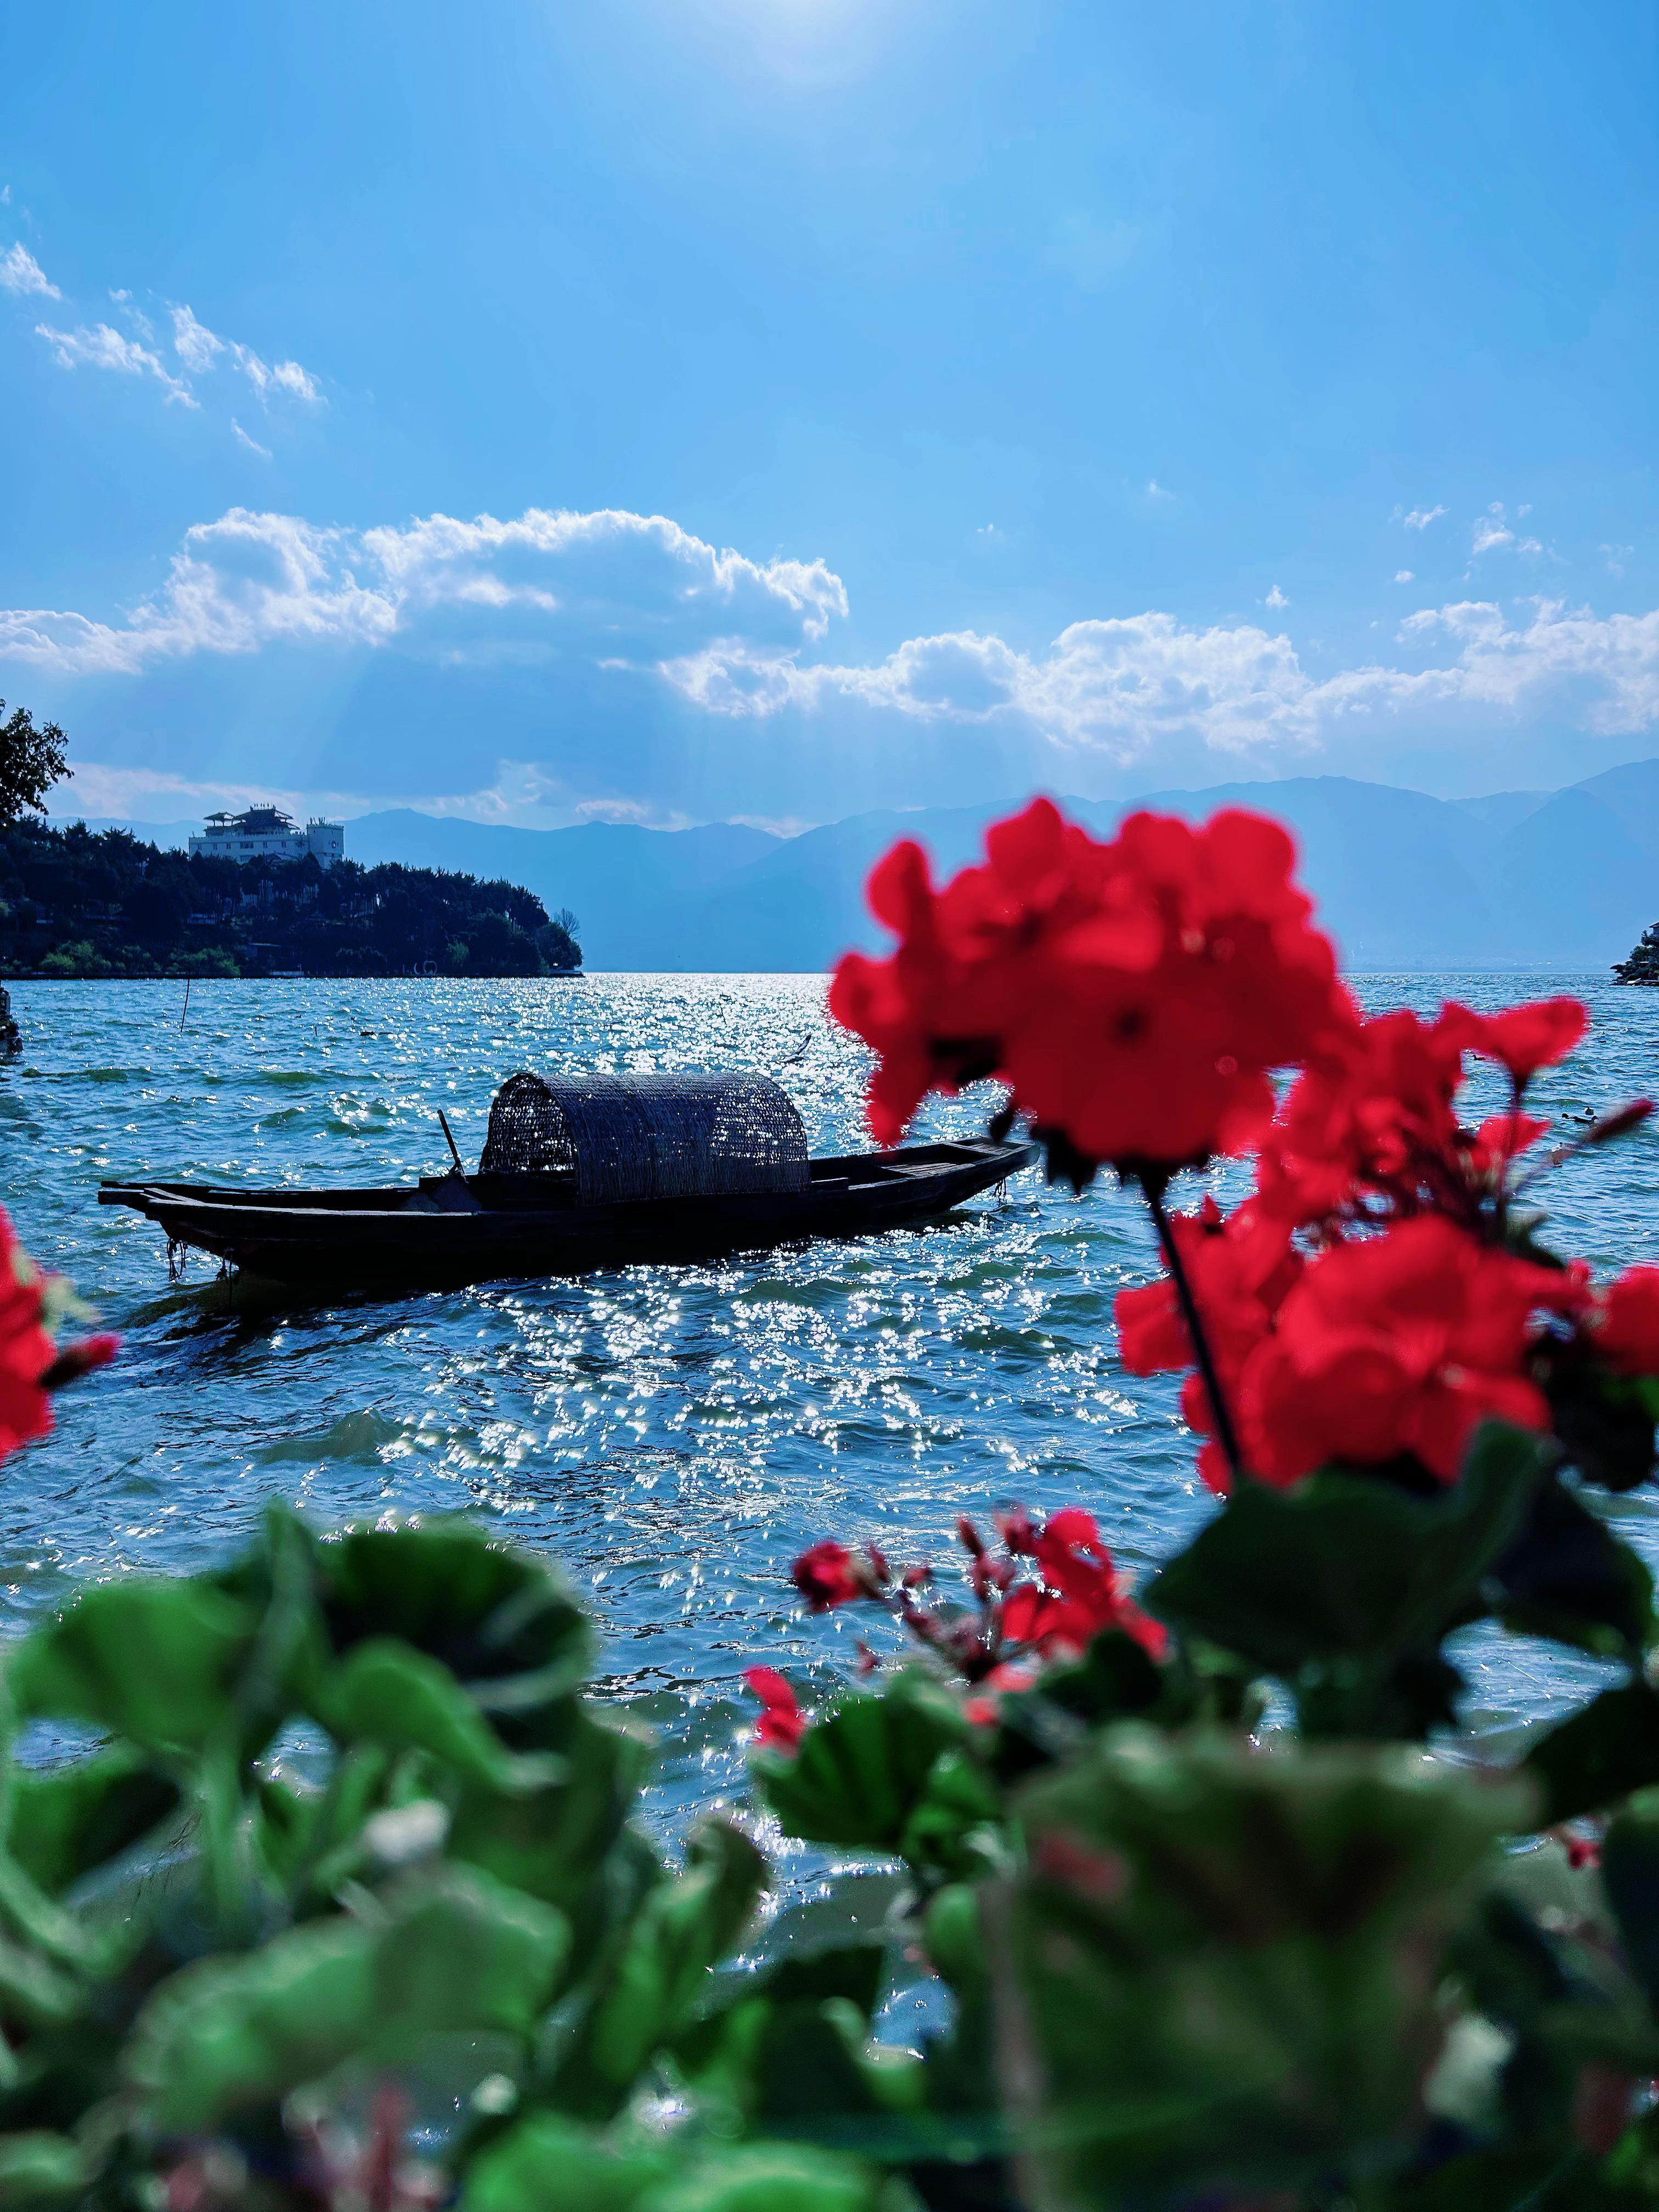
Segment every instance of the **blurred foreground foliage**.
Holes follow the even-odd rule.
[[[0,1829],[0,2206],[460,2208],[472,2212],[1067,2212],[1073,2208],[1489,2209],[1659,2205],[1659,2119],[1640,2088],[1659,2069],[1659,1745],[1640,1632],[1618,1644],[1621,1676],[1505,1772],[1474,1771],[1377,1734],[1455,1626],[1510,1601],[1494,1569],[1557,1476],[1536,1438],[1489,1427],[1452,1492],[1368,1522],[1369,1568],[1352,1567],[1355,1500],[1336,1479],[1298,1492],[1273,1568],[1241,1585],[1228,1523],[1287,1500],[1236,1501],[1147,1593],[1180,1632],[1160,1664],[1117,1628],[985,1709],[924,1656],[837,1698],[789,1748],[757,1755],[757,1785],[787,1832],[903,1872],[874,1922],[856,1898],[757,1942],[769,1869],[742,1826],[706,1820],[669,1864],[635,1818],[650,1745],[623,1713],[583,1694],[592,1643],[583,1612],[546,1565],[463,1522],[380,1526],[322,1539],[276,1504],[246,1554],[221,1573],[99,1583],[9,1651]],[[874,2032],[886,1996],[933,1977],[945,2026],[913,2051]],[[1340,1551],[1369,1593],[1362,1650],[1316,1569]],[[1601,1816],[1603,1861],[1537,1825],[1563,1808]],[[1271,1685],[1303,1710],[1303,1729],[1251,1736]],[[1561,1591],[1555,1632],[1584,1642]]]

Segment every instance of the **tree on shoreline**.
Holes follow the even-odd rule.
[[[0,975],[94,978],[301,971],[310,975],[456,975],[474,977],[569,975],[580,970],[582,949],[527,890],[507,882],[386,864],[369,869],[346,860],[325,871],[314,858],[240,861],[161,850],[118,830],[93,834],[77,822],[63,830],[27,818],[0,827]]]
[[[53,786],[72,775],[66,763],[64,732],[53,722],[36,726],[28,708],[18,707],[5,719],[5,701],[0,701],[0,827],[10,827],[27,811],[42,811],[45,797]]]
[[[1612,972],[1617,982],[1632,985],[1659,986],[1659,922],[1649,927],[1625,961],[1614,964]]]

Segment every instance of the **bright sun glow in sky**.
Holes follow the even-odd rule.
[[[0,78],[27,86],[0,153],[0,692],[65,725],[86,808],[170,820],[243,792],[353,809],[407,803],[525,819],[826,819],[867,808],[1334,772],[1453,793],[1557,785],[1659,750],[1659,562],[1651,501],[1659,167],[1647,19],[1638,8],[1352,10],[1303,0],[1149,9],[1115,0],[617,0],[580,9],[514,0],[478,15],[423,0],[223,10],[180,0],[137,15],[69,0],[0,21]]]

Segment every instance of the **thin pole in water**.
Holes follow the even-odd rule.
[[[438,1117],[454,1162],[455,1171],[465,1179],[465,1170],[459,1153],[443,1109],[438,1109]]]
[[[188,1012],[191,979],[187,975],[185,991],[179,1026],[181,1033],[184,1030]]]

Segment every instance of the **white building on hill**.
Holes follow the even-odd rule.
[[[344,857],[343,825],[313,817],[301,830],[284,811],[273,805],[254,805],[237,816],[222,811],[207,816],[204,832],[190,837],[190,854],[196,856],[243,861],[266,857],[297,860],[312,854],[325,870]]]

